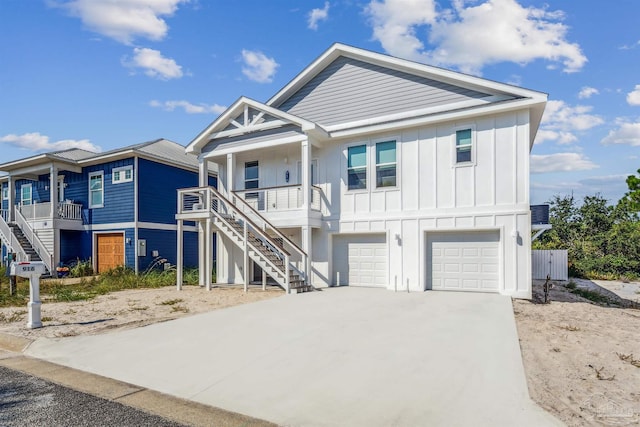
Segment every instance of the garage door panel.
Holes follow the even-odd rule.
[[[387,285],[387,247],[385,234],[363,234],[359,235],[351,235],[333,236],[333,274],[336,278],[336,273],[340,271],[341,283],[351,286],[374,286],[383,287]],[[345,284],[345,277],[348,279]]]
[[[463,232],[429,233],[427,237],[427,287],[433,289],[480,291],[498,291],[499,277],[499,231],[484,231],[482,232]]]

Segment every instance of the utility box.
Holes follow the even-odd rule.
[[[146,239],[139,239],[137,242],[138,247],[137,248],[138,256],[145,257],[147,256],[147,244]]]

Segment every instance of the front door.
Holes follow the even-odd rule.
[[[125,264],[124,249],[124,233],[110,233],[108,234],[96,234],[97,258],[97,273],[102,273],[106,271]]]

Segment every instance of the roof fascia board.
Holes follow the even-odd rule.
[[[276,94],[266,102],[268,106],[279,104],[298,90],[314,77],[334,60],[340,56],[347,57],[420,76],[437,80],[478,91],[488,90],[524,97],[534,98],[547,95],[536,91],[493,81],[449,70],[423,64],[337,43],[333,45],[311,64],[300,73],[288,84]]]
[[[375,124],[354,128],[330,132],[331,138],[337,138],[350,137],[377,132],[393,130],[397,129],[437,123],[479,116],[483,116],[528,108],[533,108],[541,102],[526,99],[507,103],[489,105],[478,108],[467,109],[447,112],[392,122]],[[532,135],[535,135],[534,129],[532,125]]]
[[[475,107],[481,107],[489,104],[507,100],[505,96],[493,96],[485,98],[463,101],[445,105],[446,109],[441,108],[444,106],[429,107],[421,109],[381,116],[369,119],[365,119],[326,127],[326,130],[330,133],[337,131],[384,123],[418,117],[430,114],[445,113],[451,111]]]
[[[150,155],[147,153],[137,152],[136,157],[146,160],[182,169],[187,171],[194,172],[199,172],[199,166],[191,166],[181,163],[172,161],[172,160],[164,158],[160,158],[156,156]],[[217,170],[211,170],[210,168],[209,172],[217,176]]]

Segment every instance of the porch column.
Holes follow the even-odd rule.
[[[57,218],[58,198],[58,171],[56,166],[52,163],[50,167],[50,193],[51,215],[50,215],[52,219]]]
[[[302,185],[303,196],[302,199],[302,209],[308,212],[310,207],[310,203],[311,179],[310,173],[311,149],[311,145],[308,140],[306,140],[301,142],[301,163]]]
[[[306,261],[304,267],[307,275],[306,280],[306,284],[309,285],[311,284],[311,270],[312,248],[312,227],[308,226],[301,227],[301,231],[302,249],[307,255]]]
[[[15,183],[13,178],[10,174],[8,177],[8,211],[7,222],[13,222],[14,220],[15,188]]]
[[[212,239],[213,235],[212,228],[212,221],[211,217],[206,219],[205,236],[205,246],[206,244],[205,253],[205,259],[206,257],[205,266],[206,270],[205,275],[205,285],[207,290],[210,291],[212,283],[212,261],[213,257],[212,250]]]
[[[204,287],[206,283],[206,240],[207,240],[205,235],[206,231],[205,221],[201,220],[197,221],[198,233],[198,248],[199,284],[200,287]]]
[[[183,220],[177,220],[177,236],[176,269],[176,286],[178,291],[182,289],[183,279]]]
[[[230,200],[232,192],[234,189],[234,184],[235,162],[235,154],[229,153],[227,156],[227,166],[226,170],[227,174],[226,181],[226,186],[227,196]]]
[[[209,161],[205,158],[201,156],[198,158],[199,166],[199,187],[207,187],[208,185],[208,169]]]

